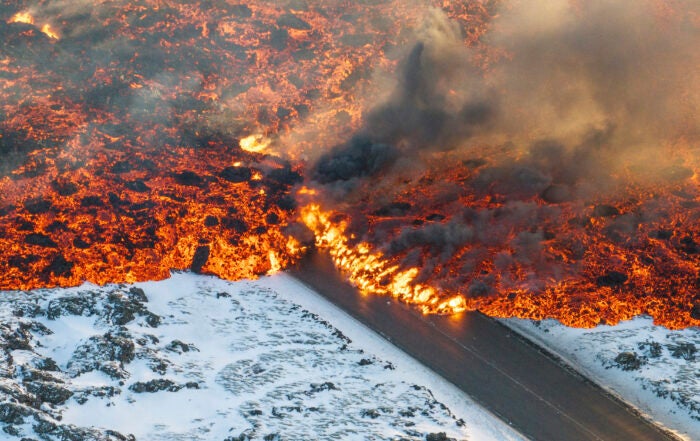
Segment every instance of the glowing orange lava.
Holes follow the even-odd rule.
[[[460,49],[470,48],[470,66],[485,83],[498,76],[497,63],[513,55],[486,38],[499,2],[429,0],[420,5],[396,0],[379,2],[277,1],[100,1],[94,8],[56,7],[56,2],[19,0],[0,6],[3,39],[0,50],[0,290],[159,280],[174,270],[192,270],[233,280],[271,274],[291,266],[313,246],[328,250],[339,269],[366,294],[391,296],[415,305],[425,313],[452,313],[474,309],[498,317],[556,318],[568,325],[587,327],[647,314],[668,328],[700,326],[700,168],[691,113],[665,151],[673,163],[662,171],[667,181],[646,183],[622,179],[606,193],[574,198],[556,184],[527,194],[517,174],[504,172],[503,164],[556,160],[545,155],[537,157],[504,141],[498,151],[475,146],[478,157],[410,148],[398,142],[397,174],[362,174],[351,191],[338,198],[339,188],[314,182],[314,163],[323,153],[361,133],[376,104],[391,95],[396,76],[412,53],[423,20],[437,11],[449,18]],[[698,22],[655,0],[662,20]],[[465,92],[442,83],[449,92],[445,98],[447,108]],[[614,172],[622,177],[636,166],[621,162]],[[690,90],[678,105],[685,112],[694,92]]]
[[[373,251],[370,244],[362,242],[353,246],[349,244],[349,239],[346,235],[346,226],[342,223],[335,225],[330,220],[330,213],[322,211],[318,205],[313,204],[302,208],[302,217],[307,226],[315,233],[317,247],[328,250],[336,266],[365,294],[386,295],[395,297],[405,302],[418,305],[424,313],[456,313],[466,310],[466,304],[463,296],[458,295],[443,299],[434,288],[416,283],[418,268],[400,270],[399,266],[386,259],[381,252]]]

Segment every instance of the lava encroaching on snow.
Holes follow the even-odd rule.
[[[557,318],[567,325],[587,327],[647,314],[670,329],[700,325],[699,71],[700,9],[692,0],[609,1],[521,0],[440,2],[436,0],[341,2],[330,0],[161,2],[152,0],[97,2],[54,0],[14,0],[0,5],[0,156],[0,290],[166,278],[170,269],[189,269],[231,279],[254,277],[287,268],[314,247],[327,249],[342,272],[366,294],[393,295],[431,314],[476,310],[500,317]]]

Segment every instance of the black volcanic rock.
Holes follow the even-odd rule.
[[[30,254],[25,256],[12,256],[8,258],[8,262],[9,266],[20,269],[20,270],[25,271],[29,270],[30,265],[41,260],[41,257],[33,254]]]
[[[279,51],[283,50],[287,47],[289,36],[289,32],[285,29],[273,29],[270,34],[270,45],[275,49]]]
[[[109,295],[108,299],[109,309],[109,319],[113,324],[121,326],[125,325],[135,319],[137,313],[141,314],[144,310],[142,305],[137,301],[133,301],[127,297],[114,293]]]
[[[74,183],[70,181],[62,181],[56,180],[52,182],[52,187],[57,191],[59,195],[64,196],[70,196],[78,192],[78,186]]]
[[[25,237],[25,243],[32,245],[43,247],[52,248],[56,248],[58,247],[57,243],[53,241],[50,237],[44,234],[38,233],[31,233]]]
[[[210,215],[209,215],[205,218],[204,223],[204,225],[208,227],[214,227],[219,225],[219,221],[217,217]]]
[[[54,221],[46,227],[46,231],[52,233],[60,231],[69,231],[69,229],[66,223],[61,221]]]
[[[643,358],[639,357],[636,352],[623,352],[618,354],[614,360],[618,367],[625,371],[630,371],[639,369],[645,361]]]
[[[101,198],[97,196],[87,196],[81,199],[81,206],[84,207],[101,207],[105,205]]]
[[[302,176],[298,172],[294,171],[288,166],[280,168],[271,170],[266,176],[269,181],[273,181],[278,186],[283,188],[287,188],[292,186],[303,181]]]
[[[86,249],[90,247],[90,243],[79,237],[77,237],[73,239],[73,245],[75,248],[82,249]]]
[[[52,259],[50,263],[45,269],[45,273],[52,274],[59,277],[68,277],[71,273],[74,266],[74,263],[67,260],[62,254],[58,254]]]
[[[445,432],[440,432],[438,433],[431,433],[427,435],[426,436],[426,441],[455,441],[454,438],[448,438]]]
[[[101,336],[93,336],[89,338],[81,345],[76,348],[70,360],[67,364],[68,371],[73,377],[87,372],[98,370],[103,372],[114,379],[122,379],[128,377],[129,374],[122,369],[124,365],[134,360],[135,356],[135,345],[129,333],[115,330],[108,332]]]
[[[205,180],[200,176],[194,172],[190,171],[184,171],[180,173],[175,173],[173,176],[176,182],[181,185],[190,186],[200,187],[205,184]]]
[[[673,231],[670,230],[660,229],[651,233],[652,237],[664,240],[666,240],[670,239],[673,235]]]
[[[128,292],[128,297],[133,300],[139,302],[143,303],[147,303],[148,299],[143,289],[136,287],[131,287]]]
[[[22,424],[25,422],[24,418],[34,415],[35,411],[28,406],[7,402],[3,403],[0,403],[0,422],[11,424]]]
[[[693,238],[690,236],[685,236],[680,240],[681,248],[685,253],[690,254],[696,254],[700,253],[700,248]]]
[[[223,227],[228,230],[233,230],[239,233],[244,233],[248,231],[249,227],[247,223],[243,220],[239,218],[233,217],[227,217],[223,218],[221,222]]]
[[[172,341],[166,346],[166,350],[177,353],[181,354],[182,353],[193,351],[200,352],[193,344],[188,344],[176,339]]]
[[[305,21],[293,14],[285,14],[280,16],[277,20],[277,25],[282,28],[289,28],[297,30],[311,30],[311,25]]]
[[[287,211],[294,211],[297,207],[297,202],[292,196],[288,195],[283,195],[276,200],[275,203],[280,209]]]
[[[700,320],[700,303],[695,303],[692,308],[691,307],[690,314],[691,318],[698,320]]]
[[[19,224],[17,228],[18,231],[34,231],[36,228],[36,224],[32,222],[26,220],[20,219],[18,219],[18,224]]]
[[[608,205],[602,204],[604,205],[595,205],[593,212],[593,216],[600,217],[610,217],[615,216],[620,214],[620,212],[615,206]]]
[[[250,180],[252,176],[252,170],[247,167],[226,167],[219,173],[219,177],[230,182],[234,183],[238,183],[245,182]]]
[[[119,174],[123,173],[127,173],[133,170],[133,166],[130,162],[126,161],[120,161],[112,165],[111,169],[112,173]]]
[[[35,198],[25,202],[24,207],[30,214],[40,214],[48,212],[52,206],[51,202],[45,199],[41,198]]]
[[[155,379],[145,382],[136,382],[129,387],[130,390],[136,393],[153,393],[161,391],[177,392],[183,387],[170,380],[166,379]]]
[[[252,10],[247,5],[243,4],[233,4],[233,5],[224,2],[222,7],[230,13],[240,18],[250,18],[252,15]]]
[[[439,213],[432,213],[426,217],[426,220],[428,221],[435,222],[433,221],[439,222],[445,219],[446,217],[443,215]]]
[[[137,179],[138,180],[127,182],[125,183],[125,187],[130,190],[141,193],[145,193],[149,191],[150,189],[151,188],[147,186],[143,180]]]
[[[692,343],[680,343],[676,345],[669,345],[669,349],[672,357],[677,358],[682,358],[688,361],[694,361],[696,357],[697,347]]]
[[[616,271],[610,271],[603,276],[599,276],[596,280],[598,286],[616,287],[621,285],[625,283],[628,279],[627,275],[623,273]]]
[[[389,217],[402,216],[406,214],[411,210],[412,206],[410,203],[404,202],[394,202],[383,206],[371,214],[378,216]]]
[[[68,315],[83,316],[81,315],[90,316],[96,313],[93,300],[85,296],[70,296],[49,301],[46,311],[46,315],[49,320],[54,320],[62,316]]]
[[[203,245],[198,247],[195,252],[190,267],[191,271],[195,273],[201,273],[203,266],[207,263],[210,253],[210,246]]]
[[[55,383],[34,381],[35,382],[27,382],[26,385],[28,391],[34,394],[42,401],[50,403],[55,405],[63,403],[73,396],[73,392]]]

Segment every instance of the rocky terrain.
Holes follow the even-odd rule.
[[[169,280],[134,285],[84,286],[78,288],[0,293],[0,438],[24,440],[221,440],[382,439],[422,440],[473,439],[474,428],[437,399],[428,387],[396,366],[396,360],[388,360],[364,350],[327,321],[280,296],[276,291],[257,282],[228,283],[215,278],[177,273]],[[505,435],[495,435],[490,439],[517,439],[504,428]]]

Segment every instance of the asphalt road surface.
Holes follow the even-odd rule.
[[[572,441],[587,440],[614,441],[679,440],[673,436],[639,416],[634,410],[579,374],[563,366],[550,354],[497,322],[479,313],[466,313],[451,317],[435,316],[424,316],[418,311],[387,297],[363,296],[338,274],[328,256],[319,253],[308,257],[291,273],[298,279],[455,385],[522,434],[533,440]]]

